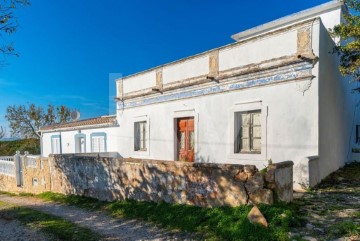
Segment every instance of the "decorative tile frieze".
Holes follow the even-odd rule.
[[[155,94],[135,99],[125,101],[118,104],[118,108],[130,108],[165,102],[197,97],[205,95],[214,94],[225,92],[245,89],[249,88],[281,83],[282,82],[306,79],[312,79],[312,64],[305,62],[300,63],[276,69],[270,71],[270,70],[255,74],[254,73],[242,76],[239,76],[230,78],[225,82],[218,84],[214,82],[199,86],[194,86],[175,91],[170,91],[165,94]]]

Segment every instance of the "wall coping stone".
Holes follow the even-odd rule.
[[[294,162],[292,161],[283,161],[285,162],[274,163],[270,164],[269,167],[270,169],[274,168],[276,169],[290,167],[294,166]]]

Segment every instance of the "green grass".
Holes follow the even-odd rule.
[[[26,208],[22,207],[14,206],[10,206],[4,202],[0,202],[0,207],[6,207],[6,209],[3,208],[0,212],[0,214],[5,215],[19,221],[24,225],[42,232],[53,240],[66,240],[91,241],[100,240],[101,236],[93,232],[89,229],[78,226],[61,218],[41,212]]]
[[[338,228],[340,233],[343,235],[350,235],[348,236],[354,235],[358,235],[360,231],[360,226],[359,226],[353,222],[349,220],[347,220],[338,224],[337,228]]]
[[[329,237],[333,238],[345,236],[359,235],[360,231],[360,226],[350,220],[345,220],[341,222],[333,225],[329,234]]]
[[[136,218],[151,222],[172,230],[177,230],[196,233],[208,240],[288,240],[287,234],[290,230],[290,226],[299,226],[300,224],[297,214],[297,207],[292,204],[276,204],[271,206],[265,205],[260,205],[259,207],[269,223],[269,228],[264,228],[258,225],[251,224],[246,217],[252,206],[227,207],[207,208],[202,208],[194,206],[175,204],[171,204],[163,202],[159,203],[129,200],[123,201],[104,202],[91,198],[72,195],[66,196],[62,194],[47,192],[36,196],[41,198],[93,210],[102,210],[116,217]]]
[[[1,194],[9,196],[19,196],[17,194],[9,192],[4,191],[0,191],[0,195]]]

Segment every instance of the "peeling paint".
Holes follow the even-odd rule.
[[[285,67],[281,70],[276,70],[275,74],[268,76],[256,78],[253,76],[243,76],[239,79],[240,78],[231,79],[225,83],[213,84],[214,85],[195,89],[189,87],[184,89],[180,92],[165,94],[159,94],[146,97],[148,98],[143,97],[136,100],[122,103],[119,104],[118,108],[129,108],[148,105],[152,104],[184,99],[194,97],[225,92],[230,91],[240,90],[244,89],[272,84],[276,84],[282,82],[295,80],[309,78],[311,77],[312,65],[308,63],[303,63]],[[242,82],[241,79],[246,79]]]

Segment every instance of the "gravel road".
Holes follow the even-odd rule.
[[[81,209],[76,207],[47,201],[32,197],[28,197],[0,195],[0,201],[25,207],[43,212],[57,216],[74,223],[80,226],[88,228],[104,236],[106,240],[122,240],[126,241],[135,240],[189,240],[191,239],[188,234],[171,232],[137,220],[123,219],[115,219],[103,213]],[[30,239],[13,239],[16,240],[32,240]],[[34,239],[38,241],[43,239]]]
[[[1,206],[0,207],[0,240],[9,241],[45,241],[50,240],[41,233],[35,230],[28,228],[24,226],[18,221],[16,220],[9,214],[5,210],[12,206],[8,204],[7,205]]]

